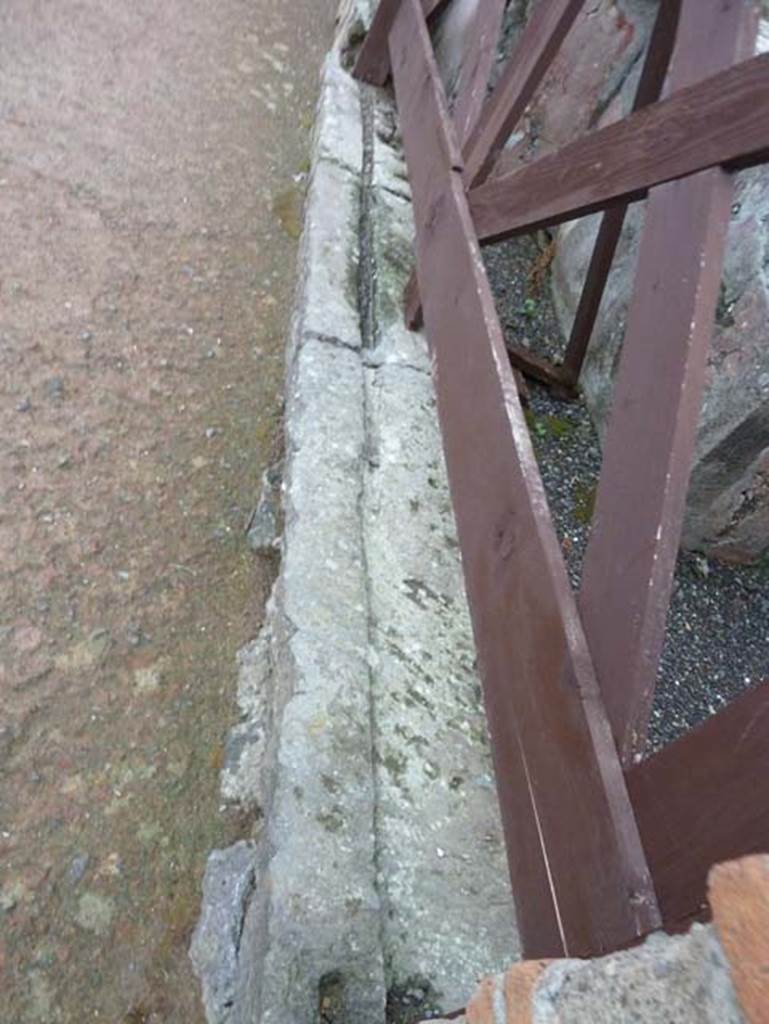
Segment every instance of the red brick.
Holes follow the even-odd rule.
[[[719,939],[728,960],[736,993],[747,1021],[751,1024],[769,1024],[769,855],[756,855],[713,867],[709,877],[709,898]]]
[[[467,1024],[495,1024],[494,1013],[494,995],[498,988],[500,980],[499,976],[491,976],[483,979],[466,1009],[466,1016]]]
[[[515,965],[506,972],[504,984],[506,1011],[506,1024],[531,1024],[532,1018],[532,1002],[535,987],[542,973],[551,961],[525,961]]]
[[[513,966],[502,976],[493,976],[485,978],[481,983],[466,1010],[466,1024],[501,1024],[495,1016],[494,1008],[495,1000],[502,994],[505,1013],[504,1024],[532,1024],[532,999],[536,983],[550,961],[524,961]]]

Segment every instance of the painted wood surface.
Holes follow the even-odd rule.
[[[654,879],[660,906],[666,925],[678,926],[706,912],[707,875],[713,864],[769,849],[769,684],[765,683],[748,691],[698,728],[630,770],[627,775],[629,791]]]
[[[388,42],[389,34],[402,0],[380,0],[358,56],[353,73],[354,77],[374,85],[383,86],[390,76],[390,68]],[[420,0],[425,18],[439,15],[452,0]]]
[[[584,5],[584,0],[539,0],[518,41],[493,92],[484,104],[474,129],[464,145],[465,181],[468,188],[485,180],[495,163],[498,155],[517,126],[573,23]],[[407,324],[413,329],[421,324],[421,309],[416,275],[412,275],[406,288],[404,298]]]
[[[718,168],[654,189],[649,198],[639,252],[636,279],[605,438],[593,523],[584,561],[579,608],[622,763],[629,764],[644,747],[662,647],[702,402],[707,360],[719,290],[733,191],[732,177]],[[691,76],[716,71],[753,51],[757,29],[756,9],[742,0],[684,0],[678,42],[671,67],[670,88],[673,93],[691,82]],[[760,117],[769,129],[769,62],[759,58],[719,75],[723,96],[734,95],[723,79],[732,74],[766,79],[755,101]],[[710,138],[726,127],[714,113],[710,125]],[[670,138],[660,134],[655,149],[664,149]]]
[[[644,198],[649,188],[689,176],[712,167],[744,167],[765,162],[769,148],[769,53],[734,66],[601,130],[592,133],[531,164],[496,176],[470,193],[470,205],[479,238],[486,243],[529,232],[619,204]]]
[[[415,208],[419,278],[424,290],[426,328],[433,355],[441,426],[488,716],[519,925],[527,956],[596,954],[631,941],[658,925],[658,912],[635,821],[550,514],[469,213],[458,158],[458,150],[425,24],[417,0],[403,0],[390,37],[391,62]]]

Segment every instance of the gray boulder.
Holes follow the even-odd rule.
[[[733,562],[755,562],[769,550],[769,315],[769,166],[738,175],[722,285],[710,351],[706,389],[683,535],[683,547]],[[528,114],[528,159],[566,143],[585,130],[611,122],[629,113],[656,5],[643,0],[622,0],[602,5],[580,18],[554,65],[541,96]],[[605,427],[633,281],[637,248],[643,221],[643,205],[639,204],[630,211],[580,382],[600,435]],[[558,231],[552,281],[555,304],[565,336],[570,330],[599,222],[596,216],[562,226]],[[759,49],[769,49],[769,24],[763,21]]]

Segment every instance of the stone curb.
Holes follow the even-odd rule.
[[[260,811],[265,824],[257,842],[212,853],[206,872],[202,913],[190,948],[209,1024],[315,1024],[320,1010],[336,1019],[384,1020],[385,989],[379,901],[374,860],[373,810],[374,804],[368,656],[368,615],[360,514],[365,435],[360,323],[356,293],[362,137],[357,89],[342,69],[342,47],[362,26],[369,5],[361,0],[344,0],[339,13],[337,39],[323,66],[297,274],[298,284],[287,351],[282,562],[260,637],[241,652],[238,693],[241,721],[231,732],[222,777],[223,798]]]
[[[323,67],[298,264],[298,286],[287,349],[282,560],[261,636],[241,652],[238,697],[241,719],[231,733],[221,782],[224,800],[260,810],[263,826],[255,842],[212,854],[204,883],[204,908],[191,950],[210,1024],[384,1024],[385,1020],[415,1020],[422,1011],[453,1008],[477,977],[516,956],[517,940],[459,557],[437,424],[426,344],[402,324],[402,291],[413,260],[411,203],[393,110],[385,95],[360,86],[347,74],[349,44],[360,38],[369,14],[369,0],[344,0],[337,39]],[[279,517],[267,489],[254,521],[254,544],[269,547]]]

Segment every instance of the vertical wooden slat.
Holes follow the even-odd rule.
[[[595,954],[634,940],[660,923],[655,899],[628,796],[526,427],[466,200],[456,145],[429,39],[417,0],[404,0],[390,35],[391,61],[415,209],[419,279],[424,288],[426,325],[432,351],[441,427],[490,728],[520,929],[526,956]]]
[[[575,20],[584,5],[584,0],[539,0],[513,52],[507,61],[503,74],[483,110],[476,128],[467,143],[465,151],[465,180],[468,187],[480,184],[489,174],[499,153],[516,127]]]
[[[390,74],[390,66],[388,46],[388,36],[402,0],[379,0],[375,14],[360,51],[353,72],[354,77],[374,85],[384,86]],[[449,4],[450,0],[420,0],[424,18],[437,14]]]
[[[376,11],[363,43],[353,71],[354,77],[374,85],[384,86],[389,76],[390,68],[388,46],[388,37],[402,0],[379,0]]]
[[[491,95],[483,106],[475,127],[464,146],[464,179],[468,189],[481,183],[491,171],[497,156],[520,120],[574,21],[584,5],[585,0],[539,0],[516,46],[506,63],[504,71]],[[416,276],[412,274],[405,290],[404,298],[407,324],[414,329],[421,324],[420,299]]]
[[[562,370],[568,385],[574,387],[577,382],[599,310],[605,287],[625,220],[628,206],[623,204],[603,214],[563,361]],[[677,32],[682,0],[666,0],[659,7],[633,106],[634,111],[656,102],[660,97],[669,65]]]
[[[592,533],[586,554],[579,605],[604,700],[621,757],[626,765],[643,748],[662,644],[700,411],[707,355],[720,282],[723,253],[732,197],[732,183],[725,171],[714,169],[655,189],[649,196],[636,278],[606,437]],[[745,0],[684,0],[677,46],[671,67],[670,90],[674,90],[745,57],[755,43],[756,7]]]
[[[452,116],[455,130],[460,146],[464,145],[475,127],[486,98],[490,77],[496,58],[506,0],[484,0],[478,7],[470,30],[469,41],[460,73]]]

